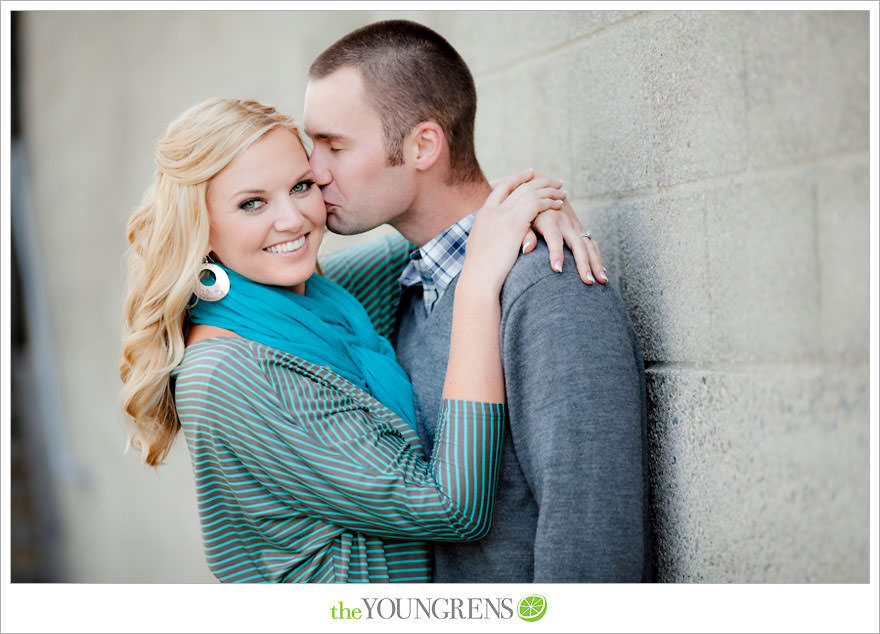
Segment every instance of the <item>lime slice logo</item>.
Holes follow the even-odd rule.
[[[523,598],[518,605],[518,615],[523,621],[530,622],[534,622],[539,620],[545,615],[547,608],[547,603],[545,597],[538,595],[530,595]]]

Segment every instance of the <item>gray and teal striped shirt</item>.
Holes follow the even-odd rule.
[[[222,337],[205,340],[188,347],[183,362],[174,372],[176,405],[193,464],[203,541],[209,568],[220,581],[359,582],[385,581],[416,582],[431,580],[429,551],[423,540],[475,540],[489,533],[506,406],[497,404],[445,400],[438,417],[438,441],[429,460],[424,457],[419,439],[409,426],[369,394],[323,366],[245,339]],[[382,335],[393,328],[397,277],[402,267],[405,243],[388,237],[323,262],[325,274],[338,280],[361,300]]]

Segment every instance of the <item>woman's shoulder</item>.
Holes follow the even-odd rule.
[[[366,406],[363,394],[359,388],[327,367],[311,363],[295,355],[241,337],[212,337],[187,346],[184,358],[175,371],[175,401],[182,424],[189,429],[214,429],[216,433],[245,437],[249,428],[281,426],[288,431],[290,425],[313,424],[314,420]],[[250,420],[245,427],[232,420]]]
[[[195,390],[203,394],[201,398],[208,399],[225,394],[240,392],[251,392],[268,387],[263,366],[259,357],[259,351],[254,342],[238,337],[211,337],[186,346],[183,358],[172,373],[176,394]]]
[[[283,387],[293,387],[302,379],[285,359],[291,356],[259,343],[239,337],[219,336],[205,339],[187,346],[183,359],[173,373],[175,402],[182,424],[223,428],[225,434],[243,432],[245,428],[229,422],[233,419],[249,419],[254,426],[260,420],[285,420]]]
[[[226,389],[234,389],[238,386],[248,390],[260,385],[272,390],[280,382],[289,388],[292,383],[302,382],[321,383],[331,387],[338,387],[337,383],[346,381],[327,368],[310,362],[296,355],[241,337],[218,336],[201,340],[186,347],[183,359],[173,373],[178,385],[196,379],[203,384],[220,384]]]
[[[248,365],[257,360],[259,350],[255,342],[240,337],[226,336],[214,336],[187,345],[185,350],[183,359],[174,372],[177,376],[198,368],[222,368],[231,363],[242,365]]]

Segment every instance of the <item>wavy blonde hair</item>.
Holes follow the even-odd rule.
[[[170,372],[182,361],[189,324],[185,310],[192,297],[193,285],[209,246],[210,227],[206,196],[208,182],[234,159],[268,132],[281,126],[301,137],[291,118],[255,101],[212,99],[192,107],[171,123],[157,146],[155,179],[127,223],[128,253],[128,292],[125,300],[122,356],[120,367],[122,407],[131,425],[130,446],[140,450],[142,459],[149,465],[157,465],[163,462],[180,427],[175,407]]]

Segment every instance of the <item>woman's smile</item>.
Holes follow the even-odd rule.
[[[300,251],[306,242],[307,234],[294,240],[290,240],[272,245],[263,249],[264,251],[275,254],[285,255]]]

